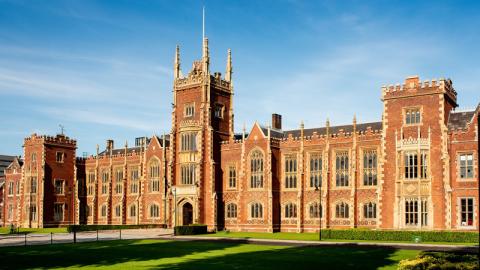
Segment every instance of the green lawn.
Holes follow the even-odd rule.
[[[227,232],[222,231],[212,234],[205,234],[201,236],[216,237],[243,238],[271,239],[286,240],[291,240],[314,241],[318,241],[319,237],[318,233],[288,233],[284,232],[272,233],[245,232]],[[386,243],[384,242],[393,243],[413,243],[413,241],[384,241],[362,240],[354,240],[332,239],[327,239],[321,238],[325,241],[338,242],[359,242]],[[465,243],[443,242],[421,242],[427,244],[434,244],[457,245],[478,245],[478,243]]]
[[[413,250],[398,250],[382,248],[322,247],[295,247],[258,245],[234,243],[154,240],[121,240],[115,241],[86,243],[20,247],[6,247],[0,248],[0,268],[9,269],[79,269],[128,269],[132,268],[151,269],[249,269],[339,269],[395,269],[400,260],[414,257],[420,252]]]
[[[26,232],[29,233],[52,233],[50,232],[57,233],[65,233],[67,232],[67,228],[65,227],[61,228],[21,228],[18,230],[22,233]],[[10,232],[10,228],[8,227],[0,227],[0,234],[6,234]]]

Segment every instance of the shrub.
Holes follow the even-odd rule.
[[[108,230],[130,229],[136,229],[157,228],[166,228],[166,224],[139,224],[137,225],[70,225],[67,227],[67,231],[70,232],[74,232],[74,231],[78,232],[85,231]]]
[[[468,270],[479,269],[478,254],[455,253],[453,252],[421,252],[416,258],[403,260],[399,263],[398,270],[411,270],[434,269],[449,269],[453,270],[460,269],[466,269]]]
[[[202,234],[206,234],[207,232],[207,225],[199,224],[191,224],[193,225],[179,226],[175,226],[174,229],[174,235],[189,235]]]
[[[363,240],[386,241],[415,241],[416,238],[423,242],[448,242],[473,243],[478,242],[479,232],[464,232],[442,231],[378,231],[374,230],[352,229],[339,230],[331,229],[324,229],[322,232],[322,238],[327,239]]]

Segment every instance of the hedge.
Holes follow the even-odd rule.
[[[398,270],[407,270],[430,269],[444,269],[457,270],[455,269],[470,270],[479,269],[480,266],[478,254],[471,254],[451,252],[447,253],[443,252],[422,252],[414,258],[410,259],[403,260],[399,263]]]
[[[166,228],[166,224],[139,224],[137,225],[71,225],[67,226],[67,230],[68,232],[72,232],[77,231],[75,232],[86,231],[107,230],[131,229],[136,229],[157,228]]]
[[[466,232],[444,231],[379,231],[373,230],[351,229],[340,230],[330,229],[322,229],[322,238],[327,239],[361,240],[391,241],[415,241],[416,238],[421,242],[447,242],[470,243],[475,243],[479,241],[479,232]]]
[[[202,234],[206,234],[207,232],[207,225],[199,224],[191,224],[193,225],[179,226],[175,226],[174,229],[174,235],[189,235]]]

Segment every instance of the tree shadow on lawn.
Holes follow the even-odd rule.
[[[25,269],[29,268],[46,269],[61,267],[104,266],[110,266],[125,262],[129,262],[155,260],[166,258],[181,257],[190,254],[215,250],[219,250],[239,245],[234,243],[195,242],[179,241],[145,240],[118,240],[116,241],[107,241],[72,244],[62,244],[35,246],[19,247],[4,247],[0,248],[0,269]]]
[[[221,270],[228,269],[273,269],[277,270],[286,269],[290,270],[309,269],[375,269],[386,266],[391,266],[394,270],[400,259],[394,259],[396,249],[392,248],[341,247],[313,246],[297,246],[295,247],[286,247],[278,249],[231,254],[220,256],[192,260],[180,263],[165,265],[159,265],[156,269],[176,269],[174,270],[197,269]],[[405,251],[408,257],[416,255],[419,251]]]

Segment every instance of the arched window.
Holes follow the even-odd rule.
[[[151,192],[159,192],[160,190],[160,178],[159,180],[160,174],[160,164],[158,160],[157,159],[153,159],[150,163],[149,170],[150,181],[149,190]]]
[[[253,218],[263,218],[263,208],[262,204],[258,203],[252,203],[250,207],[250,217]]]
[[[368,219],[372,218],[376,218],[376,204],[371,202],[364,204],[363,209],[364,207],[364,218]]]
[[[87,217],[91,217],[92,215],[92,207],[93,206],[89,205],[87,207],[87,214],[86,212],[87,216]]]
[[[231,203],[227,204],[227,212],[226,214],[227,218],[237,218],[237,205],[234,203]]]
[[[296,218],[297,216],[297,211],[296,204],[292,203],[287,203],[285,206],[285,218]]]
[[[159,216],[159,206],[155,204],[154,204],[150,206],[150,217],[154,218],[158,218]]]
[[[349,162],[348,151],[342,151],[336,153],[336,186],[340,187],[343,186],[349,186]]]
[[[312,203],[311,203],[309,207],[309,217],[312,218],[318,218],[323,216],[322,205],[316,202]]]
[[[107,215],[107,207],[106,205],[102,205],[101,210],[101,215],[102,217],[106,217]]]
[[[136,205],[134,204],[133,203],[130,207],[130,217],[136,217]]]
[[[336,218],[349,218],[349,205],[343,202],[341,202],[336,205]]]
[[[115,208],[115,215],[116,217],[120,217],[121,215],[121,205],[117,205]]]
[[[289,155],[285,157],[285,169],[284,167],[285,173],[285,188],[296,188],[297,184],[297,162],[296,155]]]
[[[251,176],[250,187],[253,188],[262,188],[263,186],[263,178],[264,172],[263,163],[264,165],[263,159],[263,155],[260,151],[256,150],[251,154],[251,161],[250,168]]]

